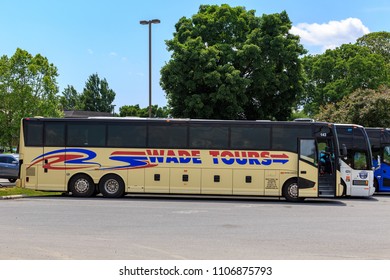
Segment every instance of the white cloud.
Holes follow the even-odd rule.
[[[335,48],[343,44],[350,43],[355,43],[356,39],[370,32],[368,28],[357,18],[348,18],[340,21],[332,21],[320,24],[316,23],[309,24],[307,23],[300,23],[292,27],[291,32],[292,34],[299,35],[301,39],[301,43],[307,48],[314,47],[320,47],[322,51]]]
[[[117,56],[117,53],[115,52],[111,52],[110,51],[109,56]]]
[[[91,55],[94,53],[92,49],[88,49],[87,52]]]

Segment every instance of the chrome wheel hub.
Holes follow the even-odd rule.
[[[113,179],[110,179],[106,181],[104,185],[104,188],[107,193],[114,194],[119,191],[119,185],[118,181],[117,181]]]

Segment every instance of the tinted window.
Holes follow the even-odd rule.
[[[45,146],[65,146],[65,124],[63,123],[57,123],[47,122],[45,125],[45,136],[44,134],[45,140]]]
[[[383,162],[388,163],[386,164],[390,164],[390,146],[386,146],[385,148],[384,146]]]
[[[7,157],[1,156],[0,157],[0,163],[8,163]]]
[[[105,124],[92,124],[94,123],[83,124],[69,123],[68,125],[67,146],[88,146],[101,147],[105,145]]]
[[[388,144],[386,143],[390,143],[390,130],[387,128],[386,130],[385,128],[381,136],[381,141],[382,145],[384,143]]]
[[[366,153],[362,152],[355,152],[354,157],[354,168],[359,170],[363,170],[367,169],[367,157]]]
[[[380,147],[381,137],[382,132],[379,130],[368,129],[366,130],[368,137],[369,135],[370,142],[372,146],[373,147],[378,148]]]
[[[129,123],[125,123],[121,124],[109,124],[108,126],[107,145],[110,147],[145,147],[146,143],[146,125],[142,125]]]
[[[249,127],[245,126],[238,127],[231,127],[231,149],[247,149],[266,150],[271,148],[270,141],[270,133],[271,129],[269,127],[253,126]]]
[[[187,127],[183,125],[177,124],[171,124],[167,123],[162,125],[150,125],[148,135],[148,146],[154,148],[152,147],[161,148],[185,148],[187,145]]]
[[[338,138],[340,145],[344,144],[348,147],[352,147],[353,145],[353,128],[351,127],[339,127],[338,125],[337,130]]]
[[[279,127],[273,127],[272,132],[272,148],[276,150],[284,150],[293,151],[297,152],[297,138],[308,138],[312,137],[312,133],[311,126],[281,126]]]
[[[195,125],[190,127],[190,136],[189,142],[190,148],[209,149],[209,148],[222,149],[228,149],[228,127],[212,126],[197,126]]]
[[[18,159],[13,157],[14,156],[0,156],[0,163],[14,164],[14,163],[18,161]]]
[[[344,145],[347,149],[347,156],[346,163],[352,167],[353,161],[352,157],[353,157],[352,153],[353,143],[353,128],[351,127],[343,127],[337,126],[337,131],[338,139],[341,151],[340,152],[342,155],[342,150]]]
[[[381,130],[371,129],[367,129],[366,131],[369,137],[372,151],[373,157],[374,158],[376,159],[379,154],[380,156],[381,138],[381,134],[382,134]]]
[[[357,129],[359,128],[355,129],[354,130],[354,134],[353,145],[355,149],[359,149],[363,151],[365,151],[367,148],[367,143],[366,136],[363,129]]]
[[[300,143],[300,158],[313,164],[317,162],[316,157],[316,149],[315,140],[313,139],[302,139]]]
[[[42,146],[43,144],[43,123],[39,122],[33,122],[25,120],[24,123],[24,135],[25,145],[28,146]]]
[[[368,154],[368,144],[365,137],[364,131],[361,127],[345,126],[336,126],[337,130],[339,144],[340,146],[341,154],[344,144],[347,149],[347,159],[344,161],[353,168],[356,169],[367,169],[371,167],[370,160]]]

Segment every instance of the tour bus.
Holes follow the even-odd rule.
[[[348,196],[365,197],[372,196],[375,191],[374,184],[374,175],[370,142],[364,127],[352,124],[337,124],[335,125],[337,133],[339,145],[341,152],[344,156],[340,156],[340,168],[342,180],[345,188],[345,195]]]
[[[35,190],[67,192],[79,197],[89,197],[99,193],[106,197],[120,197],[126,194],[187,194],[284,197],[289,201],[300,201],[306,198],[330,198],[343,196],[344,192],[339,165],[340,151],[334,124],[322,122],[306,123],[302,122],[244,121],[177,119],[114,118],[68,119],[54,118],[24,118],[21,123],[20,142],[20,186]],[[326,153],[329,157],[326,163],[320,158],[322,153]]]
[[[390,192],[390,130],[387,128],[366,128],[366,131],[369,137],[371,145],[373,157],[373,163],[375,168],[374,175],[374,184],[376,192]]]

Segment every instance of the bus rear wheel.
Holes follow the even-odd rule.
[[[99,185],[99,190],[104,197],[112,198],[116,198],[121,197],[124,195],[125,187],[125,185],[121,177],[118,176],[113,174],[110,174],[105,176],[100,180]]]
[[[95,194],[95,185],[92,179],[88,176],[84,174],[80,174],[73,177],[72,177],[69,183],[69,190],[72,194],[73,196],[80,197],[89,197]]]
[[[286,200],[290,202],[297,202],[302,201],[305,199],[299,197],[299,189],[297,180],[289,180],[284,184],[282,193]]]

